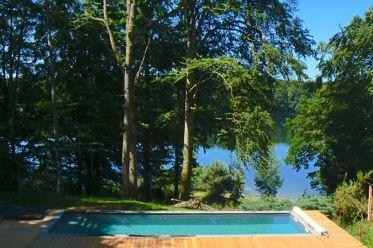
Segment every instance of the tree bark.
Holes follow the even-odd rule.
[[[179,144],[175,143],[174,146],[174,155],[175,159],[174,164],[174,174],[175,172],[174,181],[174,197],[177,198],[179,194],[179,186],[180,162],[180,156],[181,150],[179,146]]]
[[[151,197],[151,177],[150,158],[150,153],[151,153],[150,149],[150,145],[148,140],[145,136],[143,144],[143,180],[144,180],[143,184],[144,186],[143,191],[143,195],[144,199],[149,200]],[[144,134],[147,135],[147,133]]]
[[[183,165],[182,169],[180,191],[179,195],[179,199],[185,200],[189,199],[191,186],[191,179],[193,164],[193,148],[194,126],[194,98],[193,94],[192,89],[195,83],[193,79],[193,76],[189,74],[186,79],[185,102],[184,128],[183,159]],[[195,57],[196,53],[196,32],[195,7],[196,3],[195,0],[190,0],[186,2],[185,11],[185,24],[187,28],[187,42],[186,46],[187,52],[187,58],[191,59]]]
[[[120,55],[119,50],[116,44],[115,34],[111,28],[108,14],[106,0],[103,0],[104,21],[108,32],[112,49],[117,62],[121,69],[123,77],[124,87],[124,106],[123,104],[124,111],[123,124],[122,155],[122,160],[123,192],[123,197],[129,197],[133,198],[137,196],[137,170],[136,166],[137,164],[136,141],[136,129],[134,113],[134,44],[134,35],[133,33],[135,16],[136,0],[127,0],[126,3],[127,10],[126,29],[126,57],[124,66]]]
[[[51,101],[52,123],[54,142],[53,146],[54,150],[54,154],[56,166],[56,192],[59,196],[62,192],[62,169],[59,148],[59,138],[60,140],[59,132],[58,111],[56,101],[56,77],[54,47],[52,39],[51,28],[51,20],[50,11],[49,0],[44,0],[46,15],[47,39],[49,54],[49,65],[50,69],[49,74],[50,87]]]
[[[179,199],[184,200],[188,200],[190,195],[191,185],[191,178],[193,163],[193,147],[194,125],[194,118],[193,101],[191,98],[190,90],[193,84],[189,78],[187,79],[186,88],[185,111],[184,123],[184,127],[183,160],[183,165],[182,169],[180,190]]]
[[[128,108],[126,113],[128,116],[129,125],[128,130],[130,144],[128,145],[129,151],[129,196],[134,199],[137,195],[137,163],[136,134],[136,130],[134,110],[134,69],[134,33],[133,33],[135,17],[136,0],[127,0],[127,9],[126,32],[126,50],[125,73],[125,88],[127,95],[125,93],[125,100],[127,103]]]

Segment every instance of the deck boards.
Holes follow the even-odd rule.
[[[163,238],[150,237],[146,238],[142,237],[79,237],[59,236],[45,235],[39,234],[40,228],[50,220],[48,218],[42,221],[8,221],[4,220],[0,221],[0,247],[5,248],[16,248],[20,247],[35,248],[51,247],[60,248],[73,248],[78,247],[101,248],[115,247],[122,248],[144,248],[148,247],[171,248],[221,248],[225,247],[230,248],[235,247],[239,248],[243,247],[258,248],[359,248],[366,247],[318,211],[306,211],[307,214],[314,220],[329,231],[330,237],[310,236],[304,236],[258,237],[187,237]]]

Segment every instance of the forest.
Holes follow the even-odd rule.
[[[364,17],[355,17],[326,43],[317,45],[301,19],[295,15],[297,9],[296,1],[262,0],[243,1],[237,0],[125,0],[2,0],[0,6],[0,193],[5,194],[53,193],[59,195],[98,195],[167,202],[172,198],[188,200],[193,192],[209,188],[214,199],[220,198],[227,190],[236,202],[241,198],[243,170],[248,168],[255,171],[255,182],[263,195],[274,196],[281,182],[271,148],[276,139],[285,139],[291,145],[286,161],[296,169],[307,168],[311,160],[319,170],[311,173],[312,183],[323,195],[338,194],[338,187],[351,181],[369,181],[373,167],[373,9],[367,10]],[[196,151],[199,147],[208,148],[214,146],[224,147],[236,153],[238,160],[234,165],[213,164],[203,171],[196,161]],[[319,77],[311,80],[306,73],[305,58],[310,56],[318,59]]]

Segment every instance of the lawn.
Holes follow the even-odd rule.
[[[58,209],[81,210],[95,209],[114,210],[181,210],[185,210],[185,209],[173,207],[173,206],[161,204],[153,202],[147,202],[117,198],[112,197],[90,196],[60,196],[45,194],[40,195],[24,196],[21,198],[16,198],[9,200],[4,200],[0,202],[0,205],[3,205],[7,203],[12,203],[17,205],[26,207],[31,206],[37,206],[42,208],[51,209]]]

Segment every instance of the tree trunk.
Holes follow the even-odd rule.
[[[195,110],[193,92],[191,92],[193,87],[195,83],[193,79],[193,76],[189,74],[186,80],[185,100],[184,131],[183,165],[182,169],[180,190],[179,199],[184,200],[190,199],[189,198],[191,186],[191,179],[193,164],[193,148],[194,126],[194,108]],[[187,42],[186,46],[187,52],[187,58],[191,59],[195,57],[196,53],[196,32],[195,7],[196,3],[195,0],[190,0],[186,2],[185,11],[185,24],[187,28]]]
[[[54,144],[53,143],[55,161],[56,165],[56,192],[59,196],[62,192],[62,170],[59,150],[59,130],[58,115],[58,111],[56,103],[56,78],[55,61],[54,48],[52,40],[51,31],[51,22],[50,11],[49,0],[44,0],[46,15],[47,36],[47,40],[49,52],[49,66],[50,68],[49,75],[51,99],[52,124],[53,128]]]
[[[126,33],[126,49],[125,72],[125,90],[128,94],[125,94],[125,102],[127,102],[127,106],[126,110],[125,115],[128,115],[128,123],[129,125],[126,131],[129,135],[129,143],[127,146],[129,153],[129,196],[134,199],[137,195],[137,163],[136,140],[136,128],[134,112],[134,73],[134,35],[133,33],[135,16],[136,0],[127,0],[127,10]]]
[[[77,175],[78,193],[80,195],[84,193],[85,193],[84,188],[84,174],[83,176],[84,167],[82,161],[82,154],[80,145],[80,141],[78,138],[76,142],[78,145],[77,149],[75,149],[75,162],[77,166]]]
[[[12,159],[15,163],[17,166],[16,179],[17,185],[15,185],[16,189],[16,191],[20,197],[22,189],[21,163],[18,161],[16,149],[16,143],[14,126],[16,110],[16,104],[17,86],[15,81],[13,78],[13,70],[10,70],[9,81],[10,90],[9,105],[9,111],[10,113],[8,122],[9,132],[9,137],[10,145],[11,149]],[[11,68],[13,68],[13,65],[11,65]]]
[[[151,177],[150,158],[150,146],[148,141],[146,137],[144,138],[143,147],[143,180],[144,180],[143,184],[144,186],[143,191],[142,195],[143,194],[144,199],[149,200],[151,195]],[[146,132],[145,135],[147,135]]]
[[[174,174],[175,172],[174,181],[174,197],[177,198],[179,194],[179,186],[180,162],[180,150],[179,144],[175,143],[174,146],[174,155],[175,159],[174,164]]]
[[[121,155],[123,186],[123,190],[122,194],[124,198],[130,197],[133,198],[137,196],[137,183],[136,166],[137,162],[136,145],[136,135],[134,115],[134,72],[133,74],[134,66],[134,38],[133,33],[135,16],[136,0],[127,0],[126,3],[127,10],[126,29],[126,57],[124,66],[117,46],[114,32],[113,31],[110,26],[110,21],[108,15],[106,0],[103,0],[103,5],[104,19],[113,52],[117,62],[121,69],[123,77],[124,91],[124,103],[123,108],[124,112],[123,121],[122,156]]]
[[[190,199],[189,198],[191,186],[191,179],[193,163],[193,147],[194,125],[194,117],[193,102],[189,93],[188,92],[192,86],[191,82],[188,77],[187,82],[186,92],[185,107],[184,132],[183,165],[182,169],[180,190],[179,199],[184,200]]]

